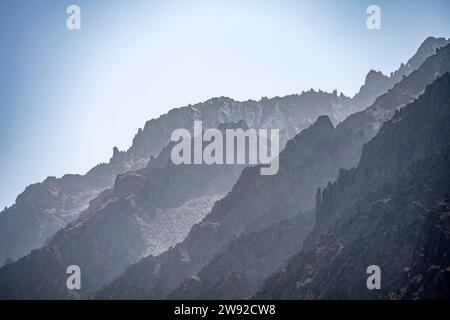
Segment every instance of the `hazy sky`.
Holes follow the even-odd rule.
[[[0,206],[11,205],[19,193],[29,184],[41,181],[48,176],[60,176],[66,173],[84,173],[97,163],[108,161],[114,145],[124,149],[128,148],[135,133],[148,119],[159,116],[172,108],[203,101],[214,96],[228,96],[239,100],[258,99],[262,96],[280,96],[312,88],[330,91],[334,89],[351,96],[359,89],[368,71],[374,69],[389,73],[408,59],[427,36],[450,36],[450,1],[364,1],[279,1],[212,1],[70,0],[1,0],[0,8]],[[74,3],[81,7],[82,30],[69,32],[66,27],[66,7]],[[371,3],[381,6],[382,30],[372,32],[366,28],[366,9]]]

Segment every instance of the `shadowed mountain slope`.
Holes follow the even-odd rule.
[[[68,223],[76,219],[88,206],[90,201],[96,198],[104,190],[113,186],[116,175],[132,170],[144,168],[151,157],[155,157],[169,141],[170,134],[177,128],[191,128],[194,120],[202,120],[205,128],[215,128],[221,123],[236,122],[242,119],[252,128],[280,128],[283,143],[308,126],[320,115],[327,114],[334,123],[341,121],[349,114],[371,105],[374,99],[421,65],[426,58],[434,54],[436,49],[449,43],[447,39],[430,37],[426,39],[413,57],[390,77],[384,77],[378,73],[370,72],[363,87],[353,100],[341,95],[310,91],[297,95],[252,101],[239,102],[226,98],[215,98],[202,103],[174,109],[157,119],[150,120],[137,133],[130,148],[123,152],[114,147],[112,157],[109,162],[98,165],[84,175],[66,175],[61,178],[50,177],[43,182],[30,185],[17,198],[15,204],[0,213],[0,265],[8,259],[16,260],[33,250],[42,246],[45,241]]]
[[[395,114],[392,120],[386,122],[375,138],[365,145],[359,166],[349,171],[342,170],[336,182],[325,187],[317,209],[317,218],[314,230],[306,239],[303,249],[291,259],[284,270],[271,276],[257,294],[255,298],[284,299],[379,299],[420,297],[424,291],[432,293],[429,297],[448,298],[445,290],[439,293],[436,289],[446,285],[433,282],[438,279],[448,282],[448,247],[443,246],[448,235],[446,231],[434,231],[434,228],[445,227],[445,209],[435,209],[441,201],[445,201],[450,195],[450,183],[448,177],[450,169],[450,74],[446,74],[427,87],[422,96]],[[366,267],[377,264],[381,269],[381,290],[368,290]],[[437,220],[436,216],[444,218],[434,227],[429,224]],[[430,268],[436,270],[436,274],[428,273]],[[423,252],[423,258],[418,257],[418,250]],[[412,278],[417,281],[415,288]],[[429,259],[437,264],[431,265]]]
[[[397,110],[421,94],[426,86],[450,68],[450,45],[425,61],[421,66],[386,93],[378,98],[372,106],[349,117],[334,129],[329,119],[322,117],[312,126],[288,142],[285,148],[280,155],[280,170],[277,175],[269,177],[261,177],[257,168],[245,169],[231,192],[215,205],[213,209],[200,224],[194,226],[186,240],[167,252],[157,257],[148,257],[128,269],[124,274],[98,294],[98,298],[163,298],[178,287],[186,279],[195,275],[216,256],[221,255],[233,240],[248,233],[261,230],[276,222],[293,216],[300,212],[305,213],[314,208],[317,188],[325,185],[336,178],[340,168],[350,168],[358,163],[363,145],[375,135],[385,120],[390,118]]]

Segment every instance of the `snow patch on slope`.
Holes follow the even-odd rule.
[[[200,222],[211,210],[215,202],[223,198],[225,194],[215,194],[192,199],[189,200],[179,207],[168,209],[157,209],[156,218],[149,222],[140,221],[141,227],[148,246],[147,250],[143,256],[153,255],[155,256],[160,254],[176,244],[184,240],[188,234],[192,226]]]

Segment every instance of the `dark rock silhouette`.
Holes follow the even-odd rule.
[[[216,98],[200,104],[172,110],[166,115],[151,121],[135,136],[132,147],[124,153],[115,148],[110,163],[100,165],[84,176],[66,176],[60,179],[51,178],[42,183],[30,187],[19,197],[15,204],[0,215],[0,228],[11,228],[11,232],[0,232],[0,257],[16,259],[45,243],[44,247],[0,269],[0,296],[4,298],[86,298],[108,282],[113,281],[97,293],[96,298],[140,298],[191,297],[214,298],[250,297],[270,273],[281,267],[286,259],[300,249],[308,233],[316,210],[318,223],[314,232],[331,223],[326,212],[333,211],[341,193],[336,186],[349,175],[346,170],[358,164],[363,145],[376,135],[384,122],[392,118],[399,108],[411,102],[421,94],[425,87],[450,68],[450,46],[434,51],[443,41],[429,37],[410,61],[389,78],[371,71],[357,99],[312,90],[301,94],[256,101],[237,102],[227,98]],[[274,176],[261,176],[258,167],[222,168],[202,166],[175,166],[167,161],[170,153],[169,136],[175,128],[192,128],[193,120],[203,120],[204,129],[241,121],[253,128],[281,128],[282,142],[288,141],[280,156],[280,172]],[[200,223],[194,224],[187,237],[164,238],[170,233],[176,233],[183,222],[190,227],[195,219],[180,220],[175,228],[165,217],[185,217],[201,208],[206,208]],[[69,291],[65,286],[65,269],[70,263],[82,266],[85,283],[81,291]],[[239,257],[241,252],[262,252],[271,261],[267,265],[255,256]],[[370,104],[369,108],[351,115],[335,128],[333,124],[343,120],[351,111],[363,109],[363,104]],[[272,248],[261,248],[255,239],[271,240]],[[28,239],[20,238],[15,247],[8,244],[26,231]],[[442,159],[437,156],[432,162],[442,171]],[[282,236],[296,232],[298,237],[292,242]],[[231,189],[226,197],[217,202],[207,216],[212,203]],[[399,188],[409,184],[414,185],[414,181],[402,180]],[[371,156],[378,156],[385,150],[380,147]],[[160,225],[166,226],[164,235],[157,230]],[[42,233],[36,234],[36,225],[42,226]],[[427,169],[419,170],[416,175],[427,174]],[[161,248],[156,247],[155,242],[167,243]],[[382,184],[384,176],[373,181]],[[240,262],[251,267],[241,269]],[[182,241],[167,251],[169,245]],[[332,185],[339,173],[340,180]],[[361,105],[354,104],[359,98]],[[153,254],[137,261],[149,253]]]
[[[348,118],[334,129],[328,117],[319,117],[316,123],[288,142],[285,149],[280,153],[280,172],[274,177],[260,177],[257,168],[246,168],[230,193],[215,205],[210,214],[199,224],[194,226],[187,238],[173,249],[157,257],[148,257],[131,267],[113,283],[98,294],[98,298],[164,298],[185,280],[195,275],[216,256],[222,254],[233,240],[243,235],[263,229],[273,223],[293,216],[299,212],[310,212],[314,210],[317,188],[324,186],[337,177],[340,168],[350,168],[358,163],[363,145],[375,136],[384,121],[392,117],[397,109],[412,101],[422,93],[425,87],[440,75],[448,71],[450,67],[450,45],[425,61],[420,68],[409,75],[385,94],[379,97],[371,107]],[[328,199],[333,196],[331,187],[324,190],[322,202],[326,206],[330,205]],[[204,297],[204,293],[199,294]]]
[[[156,157],[169,142],[171,134],[175,129],[182,128],[192,129],[194,120],[203,120],[203,129],[216,128],[222,123],[236,122],[243,120],[252,128],[280,128],[281,147],[289,139],[308,126],[321,114],[328,114],[334,122],[340,121],[352,111],[351,99],[342,95],[338,97],[330,93],[306,92],[302,94],[252,101],[239,102],[225,97],[211,99],[205,102],[171,110],[157,119],[149,120],[134,138],[132,146],[126,151],[120,151],[114,146],[113,155],[109,162],[98,165],[84,175],[66,175],[61,178],[49,177],[45,181],[28,186],[17,198],[15,204],[0,213],[0,262],[9,257],[15,260],[42,246],[45,241],[68,223],[75,220],[88,206],[90,201],[93,200],[105,190],[113,186],[116,176],[131,171],[145,168],[149,160]]]
[[[438,203],[447,199],[450,194],[450,183],[448,176],[450,166],[450,76],[447,72],[427,88],[422,96],[396,113],[392,120],[386,122],[375,138],[365,145],[361,160],[356,168],[341,172],[336,182],[328,186],[322,193],[323,200],[318,213],[314,230],[306,239],[303,249],[291,259],[284,270],[271,276],[257,294],[255,298],[286,299],[377,299],[423,297],[448,298],[448,290],[437,292],[438,288],[448,286],[448,247],[443,247],[440,239],[448,235],[445,230],[436,232],[426,221],[436,221],[436,215],[445,219],[441,208],[439,213],[430,214]],[[366,286],[366,267],[374,264],[380,266],[382,273],[381,290],[369,290]],[[435,259],[437,273],[433,275],[427,268],[427,258]],[[414,286],[412,279],[419,279],[421,275],[428,280]],[[424,258],[418,259],[416,250],[422,250]],[[445,283],[436,284],[437,278]]]

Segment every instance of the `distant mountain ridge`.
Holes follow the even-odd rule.
[[[328,131],[329,144],[321,146],[321,148],[313,152],[317,154],[314,158],[314,164],[305,165],[306,171],[321,172],[329,172],[331,177],[338,172],[340,168],[350,168],[357,164],[362,145],[376,134],[380,124],[391,117],[395,111],[405,103],[412,100],[420,94],[427,84],[431,83],[433,78],[446,72],[450,71],[450,46],[448,46],[429,59],[415,71],[384,95],[380,96],[372,106],[364,111],[354,114],[337,126],[335,130]],[[220,282],[221,276],[216,273],[211,277],[204,279],[202,275],[207,274],[206,270],[213,269],[217,270],[216,262],[212,262],[201,270],[199,274],[192,278],[198,282],[186,281],[168,297],[184,297],[187,293],[190,298],[208,297],[215,298],[217,293],[212,291],[205,283],[216,281]],[[239,281],[230,286],[236,288],[241,287],[244,292],[248,292],[250,279],[241,273]],[[289,188],[287,192],[292,192],[302,186],[302,182],[308,174],[300,169],[297,173],[299,181],[295,185]],[[214,259],[218,260],[223,259],[223,266],[233,265],[233,259],[244,259],[238,255],[230,256],[225,261],[226,253]],[[272,267],[280,266],[284,259],[271,259]],[[272,246],[276,252],[278,246],[287,246],[280,240],[278,243],[272,241]],[[298,228],[297,238],[301,241],[305,236],[305,232]],[[311,190],[307,194],[311,202],[314,197]],[[245,243],[241,245],[249,250],[250,243]],[[307,186],[315,186],[310,181]],[[254,250],[258,250],[258,246],[254,246]],[[252,268],[248,268],[247,272],[251,272]],[[307,208],[312,208],[310,203]],[[305,204],[305,200],[299,202]],[[328,180],[333,181],[334,177]],[[201,288],[198,283],[202,284]]]
[[[434,53],[436,48],[444,46],[448,39],[429,37],[420,47],[416,54],[390,78],[382,84],[372,85],[372,72],[369,72],[365,85],[356,96],[351,99],[344,96],[311,91],[305,92],[300,95],[292,95],[281,98],[277,97],[270,99],[264,98],[258,102],[254,101],[238,102],[228,98],[215,98],[202,103],[172,110],[157,119],[152,119],[145,124],[144,128],[139,130],[133,140],[132,146],[126,151],[113,150],[113,155],[109,162],[95,167],[85,175],[66,175],[61,178],[50,177],[41,183],[30,185],[23,193],[18,196],[14,205],[0,213],[0,266],[8,259],[16,260],[34,249],[41,247],[47,239],[75,218],[88,207],[90,201],[97,197],[102,191],[112,186],[116,175],[144,167],[151,158],[156,156],[169,141],[170,133],[177,128],[191,128],[194,120],[203,120],[205,128],[214,128],[225,122],[236,122],[242,119],[252,128],[280,128],[282,132],[282,140],[285,142],[306,127],[321,114],[329,115],[334,123],[341,121],[350,113],[363,109],[382,93],[407,74],[419,66],[426,58]]]
[[[445,229],[446,213],[432,213],[441,201],[448,201],[450,194],[450,183],[448,177],[450,168],[450,74],[446,73],[427,87],[424,94],[401,110],[389,121],[385,123],[375,138],[365,145],[361,160],[355,169],[341,171],[336,182],[327,186],[323,191],[317,207],[317,221],[314,230],[306,239],[303,249],[289,261],[284,270],[271,276],[255,297],[267,299],[382,299],[415,297],[448,299],[448,289],[439,293],[433,286],[445,288],[450,284],[448,273],[448,249],[439,243],[448,235],[448,229],[442,232],[443,238],[435,238],[428,220],[436,222],[436,215],[445,219],[439,223]],[[369,290],[366,286],[366,267],[374,264],[380,266],[382,273],[381,290]],[[436,277],[446,284],[431,283],[428,279],[430,270],[422,267],[426,260],[421,262],[420,253],[433,259]],[[430,295],[423,295],[422,290],[433,290]]]
[[[47,240],[44,248],[0,269],[0,291],[3,297],[66,298],[86,298],[102,285],[119,277],[109,285],[97,293],[96,298],[155,298],[191,296],[208,297],[227,297],[234,296],[224,288],[248,288],[244,298],[252,295],[267,275],[274,271],[287,258],[299,250],[309,232],[308,225],[299,223],[313,220],[316,191],[337,177],[340,168],[350,168],[359,162],[362,145],[374,137],[384,122],[392,117],[396,110],[419,96],[426,86],[449,69],[450,45],[438,51],[377,99],[367,96],[367,101],[374,100],[369,108],[350,116],[335,128],[333,124],[343,120],[350,112],[360,109],[350,99],[342,95],[311,91],[282,98],[264,99],[260,101],[237,102],[227,98],[215,98],[204,103],[173,110],[156,120],[151,120],[136,136],[130,149],[124,153],[115,148],[110,164],[102,164],[95,170],[104,170],[101,180],[94,172],[89,176],[96,182],[88,181],[83,176],[73,176],[81,185],[73,191],[70,176],[61,179],[47,179],[45,183],[34,186],[32,194],[40,195],[36,198],[21,198],[19,203],[9,209],[27,215],[40,213],[47,218],[48,212],[43,207],[61,214],[63,208],[58,201],[73,196],[73,212],[69,218],[56,226],[51,218],[46,224],[57,230],[44,230],[32,243]],[[192,168],[177,168],[167,162],[170,146],[168,139],[173,129],[184,127],[190,129],[195,119],[203,120],[205,129],[224,122],[237,123],[241,121],[252,128],[281,128],[283,144],[288,141],[280,156],[280,173],[272,177],[260,177],[258,167],[235,170],[219,172]],[[265,270],[261,271],[259,262],[249,259],[253,265],[247,272],[239,272],[238,266],[229,269],[213,284],[207,274],[221,275],[210,271],[236,259],[237,248],[258,249],[248,244],[255,238],[277,239],[292,224],[298,223],[301,231],[296,242],[285,243],[290,249],[269,256],[273,258]],[[146,238],[164,237],[155,229],[144,227],[140,219],[145,215],[163,217],[180,217],[180,213],[193,212],[203,207],[202,221],[194,225],[186,239],[167,251],[167,247],[153,247]],[[65,290],[65,266],[69,263],[79,264],[80,260],[87,271],[89,283],[85,291],[78,295]],[[61,184],[67,181],[67,192],[49,188],[51,181]],[[33,233],[43,218],[38,215],[27,228]],[[368,82],[385,81],[385,77],[378,74],[370,74]],[[423,57],[433,45],[427,45],[417,52]],[[148,253],[159,254],[145,258],[125,269],[129,265]],[[74,221],[52,237],[47,238],[69,221]],[[185,236],[166,239],[172,243],[180,242]],[[46,201],[47,194],[54,195],[56,204]],[[198,274],[204,286],[198,287],[194,280]],[[79,215],[80,202],[89,208]],[[212,204],[230,190],[228,195],[216,203],[208,215]],[[170,219],[157,221],[171,227]],[[281,249],[284,243],[280,241],[273,245]],[[191,216],[190,224],[201,216]],[[385,90],[381,84],[372,90]],[[21,211],[21,207],[30,206],[31,210]],[[17,251],[26,251],[26,244]],[[408,64],[412,67],[419,58]],[[427,38],[426,43],[435,43]]]
[[[96,290],[119,275],[130,264],[147,254],[156,254],[167,249],[184,238],[192,225],[200,220],[208,213],[215,201],[219,199],[231,189],[245,165],[174,165],[169,158],[172,142],[146,168],[128,172],[117,177],[113,188],[106,190],[90,204],[89,208],[75,220],[59,231],[40,249],[34,250],[31,254],[0,270],[0,278],[6,274],[8,284],[14,278],[15,285],[2,287],[5,283],[0,280],[0,297],[9,298],[25,294],[38,299],[44,288],[46,296],[56,298],[74,298],[72,294],[59,279],[58,271],[71,264],[75,264],[83,270],[83,289],[76,292],[75,298],[86,298]],[[47,280],[30,289],[19,270],[16,274],[16,265],[18,270],[24,268],[28,277],[45,275]],[[243,120],[235,124],[224,124],[228,128],[248,128]],[[41,262],[41,257],[45,257],[45,264]]]
[[[172,249],[157,257],[148,257],[128,268],[124,274],[98,294],[98,298],[134,298],[161,299],[168,295],[190,277],[197,277],[197,273],[217,256],[223,253],[233,240],[247,234],[265,229],[274,223],[301,213],[306,214],[314,208],[316,189],[336,178],[340,168],[350,168],[358,163],[363,145],[374,137],[383,122],[391,116],[397,109],[420,95],[426,86],[450,68],[450,45],[430,57],[416,70],[375,101],[372,106],[349,117],[335,128],[327,117],[322,116],[311,126],[289,141],[280,155],[280,172],[272,177],[260,177],[256,168],[245,169],[229,194],[217,203],[201,223],[193,227],[187,238]],[[152,276],[142,274],[144,269]],[[302,238],[307,235],[299,233],[298,237]]]
[[[246,168],[230,193],[216,204],[204,220],[193,228],[187,238],[173,249],[157,257],[149,257],[128,268],[126,272],[114,282],[98,293],[97,298],[133,298],[160,299],[167,296],[176,297],[180,293],[182,297],[185,291],[192,295],[192,289],[181,283],[191,277],[196,278],[198,273],[216,257],[222,255],[233,240],[242,236],[265,229],[273,223],[291,217],[300,212],[306,213],[314,208],[316,189],[336,179],[340,168],[351,168],[358,163],[363,145],[375,136],[384,121],[394,115],[395,110],[412,101],[422,93],[426,86],[450,69],[450,44],[430,57],[416,70],[375,101],[372,106],[349,117],[335,128],[327,117],[319,117],[316,123],[289,141],[280,155],[280,172],[274,177],[260,177],[254,168]],[[206,292],[197,292],[197,296],[205,297]],[[214,281],[198,278],[201,283]],[[170,295],[173,290],[177,290],[178,294]],[[307,235],[299,233],[298,237],[302,238]],[[245,278],[233,277],[241,280],[245,283]],[[185,289],[176,289],[181,285]],[[188,256],[188,260],[183,259]]]
[[[125,152],[114,148],[113,156],[109,163],[96,166],[85,175],[66,175],[61,178],[50,177],[43,182],[29,186],[18,198],[14,205],[0,213],[0,265],[8,258],[14,260],[43,245],[45,240],[78,216],[84,210],[88,207],[90,201],[97,197],[104,190],[113,186],[116,175],[145,167],[151,158],[156,156],[168,144],[172,131],[179,128],[192,129],[194,120],[202,120],[204,129],[215,128],[222,123],[244,121],[252,128],[280,128],[281,144],[310,124],[319,114],[329,114],[335,121],[339,121],[349,114],[352,107],[349,98],[330,93],[309,91],[299,95],[293,95],[282,98],[263,99],[258,101],[237,102],[228,98],[215,98],[199,104],[171,110],[165,115],[147,122],[143,130],[139,130],[130,149]]]
[[[45,240],[67,224],[77,218],[80,213],[88,207],[90,201],[94,199],[104,190],[113,186],[116,175],[145,167],[150,159],[155,156],[168,144],[172,131],[178,128],[192,129],[194,120],[202,120],[204,129],[215,128],[221,123],[244,121],[253,128],[279,128],[282,144],[308,124],[320,114],[329,114],[338,121],[350,113],[350,98],[329,93],[308,91],[302,94],[289,96],[282,98],[264,99],[257,101],[238,102],[227,98],[215,98],[199,104],[171,110],[168,114],[147,122],[143,130],[140,130],[133,140],[133,145],[128,151],[124,152],[114,148],[113,156],[108,164],[100,164],[84,175],[66,175],[59,179],[51,177],[40,183],[29,186],[18,198],[14,205],[0,213],[0,265],[8,258],[14,260],[43,245]]]
[[[444,47],[450,43],[450,39],[430,37],[428,37],[420,46],[415,54],[408,60],[406,64],[401,63],[399,69],[387,76],[380,71],[370,70],[366,77],[364,85],[360,89],[358,93],[352,98],[352,102],[356,105],[360,106],[361,110],[370,106],[375,100],[379,96],[391,88],[397,83],[401,81],[403,77],[407,76],[421,65],[427,58],[435,53],[436,49]]]

